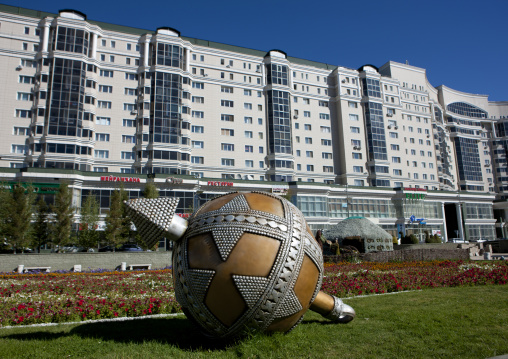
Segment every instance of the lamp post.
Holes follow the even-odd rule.
[[[346,205],[347,213],[347,217],[349,217],[349,203],[348,188],[348,183],[346,183]]]

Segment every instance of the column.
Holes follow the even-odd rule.
[[[445,208],[445,203],[443,202],[441,203],[442,207],[442,214],[444,231],[444,235],[442,237],[444,238],[444,242],[448,242],[447,229],[446,223]]]
[[[464,240],[465,240],[464,229],[463,225],[462,210],[462,204],[459,202],[456,207],[457,211],[457,219],[459,227],[459,234],[461,239]]]
[[[149,39],[145,38],[144,49],[143,47],[144,52],[143,59],[143,66],[148,67],[149,48]]]
[[[183,70],[187,72],[190,72],[190,49],[188,48],[184,48],[185,52],[184,54],[185,58],[185,68]]]
[[[90,58],[95,59],[96,57],[97,50],[98,34],[96,33],[92,33],[92,46]]]
[[[50,23],[46,23],[45,25],[44,23],[43,41],[42,48],[42,52],[48,52],[49,35],[50,29]]]

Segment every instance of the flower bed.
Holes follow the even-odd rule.
[[[172,280],[172,273],[170,269],[159,270],[123,272],[72,273],[27,274],[0,274],[0,326],[56,322],[62,322],[120,317],[128,317],[179,312],[181,308],[175,299]],[[503,262],[491,262],[478,264],[473,262],[431,261],[426,262],[376,263],[347,263],[325,264],[325,274],[323,282],[323,291],[341,297],[346,297],[374,293],[383,293],[441,287],[494,284],[508,284],[508,265]]]
[[[484,262],[480,263],[457,261],[433,261],[417,262],[383,263],[347,263],[325,264],[325,275],[323,282],[322,290],[328,293],[342,298],[352,296],[376,293],[384,293],[440,287],[446,287],[494,284],[508,284],[508,265],[504,262]]]
[[[77,321],[81,320],[139,316],[144,315],[179,312],[180,308],[174,297],[171,269],[164,270],[124,272],[80,273],[61,273],[18,275],[0,275],[0,326],[24,324]]]

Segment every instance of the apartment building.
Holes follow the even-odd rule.
[[[179,209],[183,216],[212,196],[232,190],[254,190],[288,194],[307,217],[312,228],[325,228],[351,215],[365,215],[393,233],[441,233],[444,239],[459,237],[471,239],[506,237],[508,177],[507,172],[508,102],[489,102],[488,96],[463,93],[443,86],[433,87],[427,80],[425,69],[390,61],[379,68],[368,64],[354,69],[294,58],[280,50],[261,51],[185,37],[170,26],[147,30],[93,21],[77,10],[63,10],[56,14],[0,5],[0,63],[2,67],[0,96],[3,130],[0,134],[0,176],[5,183],[30,183],[49,201],[61,180],[69,181],[74,191],[74,203],[78,208],[83,198],[91,194],[99,198],[103,212],[109,207],[109,196],[121,181],[132,197],[139,197],[146,181],[156,181],[161,195],[182,197]]]

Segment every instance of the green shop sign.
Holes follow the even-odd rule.
[[[421,193],[405,193],[406,199],[425,199],[426,195],[427,194]]]
[[[27,188],[31,186],[34,190],[35,193],[42,194],[56,194],[60,186],[60,184],[50,183],[36,183],[14,182],[10,182],[6,185],[12,190],[13,187],[17,185],[21,185],[22,187]]]

